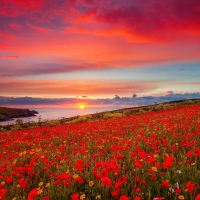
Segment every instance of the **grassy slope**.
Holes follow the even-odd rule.
[[[16,124],[14,125],[0,126],[0,132],[5,131],[16,130],[21,129],[34,128],[42,126],[54,126],[62,124],[71,123],[79,123],[83,122],[99,120],[104,119],[106,120],[112,118],[116,118],[124,116],[138,114],[146,112],[150,112],[155,111],[164,110],[181,106],[187,106],[196,104],[200,104],[200,99],[191,99],[189,100],[184,100],[174,101],[157,104],[145,106],[135,107],[131,107],[123,109],[108,111],[92,114],[81,116],[76,116],[67,118],[51,120],[47,120],[43,121],[39,120],[38,122],[29,122],[25,123],[21,120]],[[0,120],[1,118],[1,110],[3,110],[11,113],[12,112],[17,112],[22,110],[24,109],[11,109],[3,107],[0,107]]]

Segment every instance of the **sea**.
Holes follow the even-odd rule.
[[[25,122],[34,121],[36,122],[40,120],[49,120],[66,118],[75,116],[79,116],[83,115],[92,114],[105,111],[115,110],[125,108],[129,106],[114,106],[110,107],[92,107],[88,108],[88,107],[83,109],[77,108],[27,108],[31,110],[35,110],[39,113],[36,116],[30,117],[14,118],[14,119],[10,121],[6,121],[0,122],[0,125],[9,125],[14,124],[16,123],[16,119],[22,119],[24,123]]]

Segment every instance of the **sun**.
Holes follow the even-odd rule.
[[[87,105],[83,103],[79,103],[78,106],[80,109],[84,109],[86,106]]]
[[[84,109],[86,107],[84,105],[80,105],[79,107],[80,109]]]

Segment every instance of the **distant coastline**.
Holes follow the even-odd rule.
[[[4,107],[0,107],[0,121],[10,121],[14,119],[12,118],[26,117],[35,116],[37,116],[35,115],[39,113],[35,110],[24,109],[12,108]]]

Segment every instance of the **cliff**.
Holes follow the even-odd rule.
[[[39,113],[38,112],[34,110],[25,109],[11,108],[4,107],[0,107],[0,121],[4,121],[11,120],[14,118],[23,117],[25,117],[36,116],[34,115]]]

